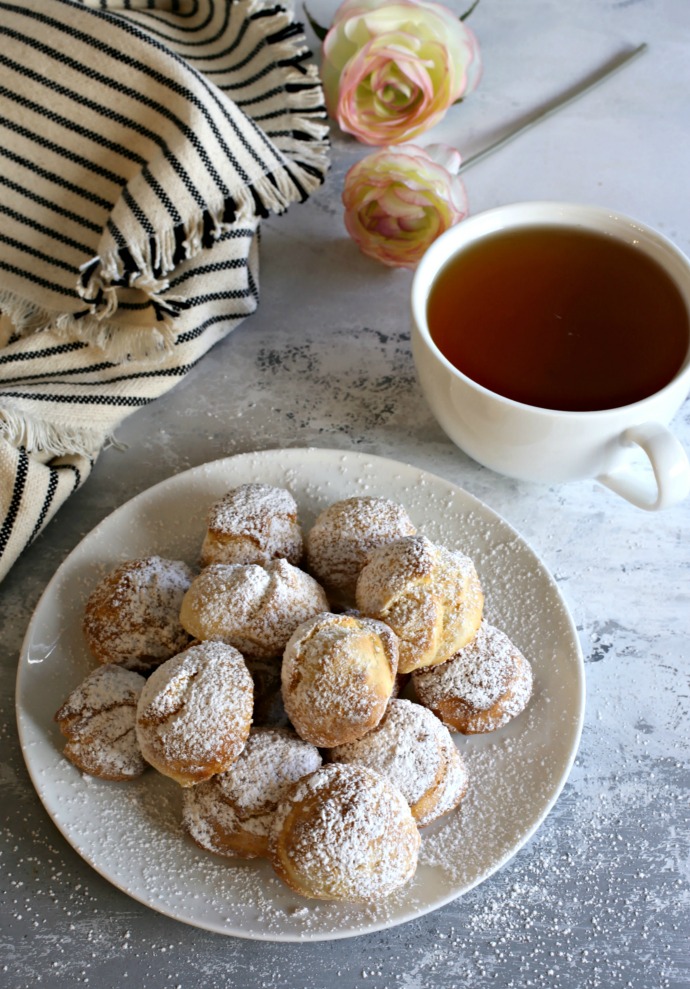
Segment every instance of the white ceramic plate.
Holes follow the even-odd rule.
[[[518,534],[489,508],[449,482],[412,467],[373,456],[314,449],[296,449],[240,455],[189,470],[145,491],[109,516],[80,543],[56,573],[40,601],[25,637],[17,679],[17,714],[23,752],[36,790],[55,824],[80,855],[118,888],[163,914],[212,931],[257,939],[299,941],[348,937],[400,924],[437,908],[480,883],[508,861],[532,835],[552,807],[565,782],[579,744],[584,708],[584,667],[575,628],[553,578]],[[53,719],[57,707],[94,666],[80,634],[84,601],[102,574],[125,559],[152,554],[196,561],[208,506],[230,488],[249,481],[261,481],[290,488],[298,502],[305,531],[325,505],[350,495],[384,495],[403,503],[420,531],[434,541],[461,549],[474,559],[485,591],[487,616],[507,633],[532,662],[536,688],[528,709],[510,724],[491,735],[456,739],[471,772],[471,790],[461,808],[424,832],[420,864],[413,882],[379,906],[362,907],[304,900],[284,887],[265,862],[220,859],[195,847],[180,831],[180,787],[151,770],[134,783],[108,783],[84,776],[61,755],[62,739]]]

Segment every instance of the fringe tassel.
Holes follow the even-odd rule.
[[[12,334],[0,341],[4,345],[11,341],[50,330],[66,342],[80,341],[107,353],[108,359],[115,363],[121,363],[131,360],[163,360],[174,346],[175,332],[171,322],[161,321],[153,327],[123,327],[120,323],[87,314],[57,312],[42,309],[6,290],[0,292],[0,310],[12,327]]]
[[[48,457],[61,456],[77,454],[88,458],[96,456],[105,443],[117,445],[113,437],[95,429],[71,427],[63,423],[58,426],[54,423],[36,419],[13,405],[11,399],[3,397],[0,412],[0,435],[15,447],[44,454]]]
[[[276,141],[282,151],[292,158],[298,172],[300,160],[311,162],[318,174],[318,178],[311,174],[299,174],[299,181],[308,193],[313,192],[323,181],[329,166],[329,132],[324,94],[315,64],[303,65],[302,61],[311,55],[302,24],[294,20],[292,14],[286,9],[273,5],[270,0],[250,0],[248,6],[249,16],[255,20],[265,18],[260,24],[267,43],[274,47],[275,63],[285,68],[283,90],[286,109],[292,116],[293,138]],[[315,110],[320,112],[308,118],[302,115]]]

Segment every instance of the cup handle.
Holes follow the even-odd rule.
[[[674,435],[663,425],[651,422],[631,427],[621,434],[620,441],[624,446],[638,445],[647,456],[651,464],[656,484],[656,491],[650,489],[650,485],[643,480],[633,466],[624,466],[608,474],[597,476],[598,481],[636,506],[649,511],[664,509],[683,500],[690,492],[690,463],[683,447]]]

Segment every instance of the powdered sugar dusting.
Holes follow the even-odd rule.
[[[392,699],[389,703],[385,716],[376,728],[355,742],[332,749],[329,756],[335,761],[361,764],[383,775],[399,788],[409,804],[418,823],[424,825],[452,806],[453,789],[459,800],[460,788],[467,775],[457,771],[463,762],[453,744],[447,728],[427,709],[406,699]],[[427,795],[429,799],[424,813],[415,813],[415,807]]]
[[[480,740],[487,744],[463,747],[471,784],[463,801],[457,810],[443,818],[425,834],[419,863],[440,870],[454,883],[465,885],[478,870],[489,870],[494,856],[509,854],[512,829],[518,825],[524,810],[517,801],[508,800],[507,795],[528,784],[532,771],[528,746],[521,744],[521,736],[516,738],[485,736]],[[522,820],[523,825],[529,824],[529,820]]]
[[[378,900],[408,881],[415,872],[420,839],[408,806],[400,791],[381,777],[358,765],[329,764],[298,783],[277,809],[270,840],[276,869],[289,884],[310,896],[357,901]]]
[[[444,779],[441,784],[441,793],[438,800],[435,817],[439,817],[456,808],[468,791],[470,781],[466,762],[454,744],[449,734],[445,746],[448,757],[448,768]]]
[[[98,661],[116,663],[143,673],[179,652],[188,642],[188,636],[179,621],[180,604],[193,578],[193,571],[185,562],[153,556],[128,561],[113,570],[96,586],[86,603],[83,626],[89,647]]]
[[[423,703],[439,713],[442,718],[462,730],[492,730],[522,711],[529,699],[532,687],[532,678],[530,664],[503,632],[484,620],[475,638],[444,664],[413,673],[413,681],[416,692]],[[477,728],[473,727],[472,715],[476,712],[488,715]],[[465,711],[469,727],[463,725]],[[456,706],[459,713],[455,715]]]
[[[374,548],[402,537],[415,534],[416,528],[404,507],[389,499],[371,496],[357,496],[333,503],[322,511],[307,534],[306,547],[308,567],[323,585],[353,599],[358,576]]]
[[[250,657],[267,658],[279,656],[298,625],[328,608],[328,601],[322,588],[311,576],[281,558],[263,566],[214,564],[204,569],[194,581],[182,602],[180,620],[189,633],[202,640],[217,638],[226,641]]]
[[[137,734],[144,757],[162,772],[186,783],[204,779],[228,767],[242,751],[250,729],[253,688],[251,677],[240,653],[232,647],[219,642],[207,642],[189,649],[159,667],[151,676],[143,688],[137,711]]]
[[[262,483],[249,483],[232,489],[210,508],[207,521],[208,530],[201,550],[201,562],[203,566],[215,563],[265,564],[276,558],[284,558],[295,565],[299,565],[303,552],[303,539],[294,497],[285,489]]]

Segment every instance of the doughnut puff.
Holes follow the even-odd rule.
[[[308,569],[326,589],[329,597],[334,603],[348,605],[354,601],[357,579],[371,552],[376,547],[404,536],[416,534],[416,528],[403,507],[387,498],[368,496],[354,496],[331,504],[318,515],[305,540],[305,549]]]
[[[185,562],[153,556],[126,561],[109,572],[96,586],[87,600],[83,621],[83,630],[89,650],[99,662],[117,664],[140,673],[146,673],[184,648],[189,643],[189,637],[179,622],[179,612],[183,597],[195,575]]]
[[[322,760],[318,749],[291,731],[275,728],[253,728],[240,756],[230,769],[184,791],[183,802],[183,828],[200,847],[220,855],[248,858],[268,856],[268,835],[278,802],[287,792],[292,784],[320,767]]]
[[[482,617],[484,599],[478,575],[471,559],[464,554],[433,543],[423,535],[403,538],[374,550],[358,579],[356,593],[357,607],[362,613],[385,622],[393,628],[400,640],[399,672],[404,673],[443,662],[474,638]]]
[[[204,642],[189,648],[156,669],[144,686],[137,706],[136,733],[143,756],[155,769],[184,786],[192,786],[228,769],[242,752],[250,732],[253,702],[253,682],[242,656],[234,647],[221,642]]]
[[[303,538],[295,500],[288,490],[261,483],[248,483],[232,489],[211,506],[207,518],[207,529],[199,556],[202,568],[214,563],[264,565],[274,559],[284,558],[294,565],[299,565],[303,554]]]
[[[219,639],[229,643],[250,658],[280,657],[293,631],[303,622],[328,608],[328,601],[322,588],[311,576],[282,558],[261,566],[254,564],[214,564],[204,569],[193,582],[183,598],[180,613],[181,625],[198,640]]]
[[[324,613],[300,625],[289,640],[284,653],[281,672],[283,703],[288,717],[300,736],[318,746],[328,748],[359,738],[378,724],[395,687],[398,658],[398,643],[396,634],[384,623],[357,615]]]
[[[337,763],[356,763],[380,774],[398,787],[407,801],[418,826],[426,826],[458,805],[467,791],[468,776],[465,764],[453,741],[448,728],[429,710],[409,700],[392,698],[380,723],[362,738],[330,750],[328,758]]]
[[[533,686],[533,676],[530,663],[511,641],[506,634],[483,620],[478,632],[470,643],[442,665],[412,673],[413,686],[420,702],[429,708],[451,729],[464,734],[475,734],[489,732],[501,727],[522,712],[530,698]]]
[[[105,664],[95,669],[74,689],[55,715],[55,719],[67,741],[63,754],[84,773],[104,780],[123,781],[139,777],[147,769],[136,738],[135,724],[137,704],[146,681],[141,675],[114,664]]]
[[[328,900],[369,903],[382,899],[410,880],[416,869],[420,843],[419,833],[406,800],[397,788],[379,775],[359,765],[328,764],[298,782],[278,805],[269,838],[269,851],[275,872],[292,890],[306,897]]]

